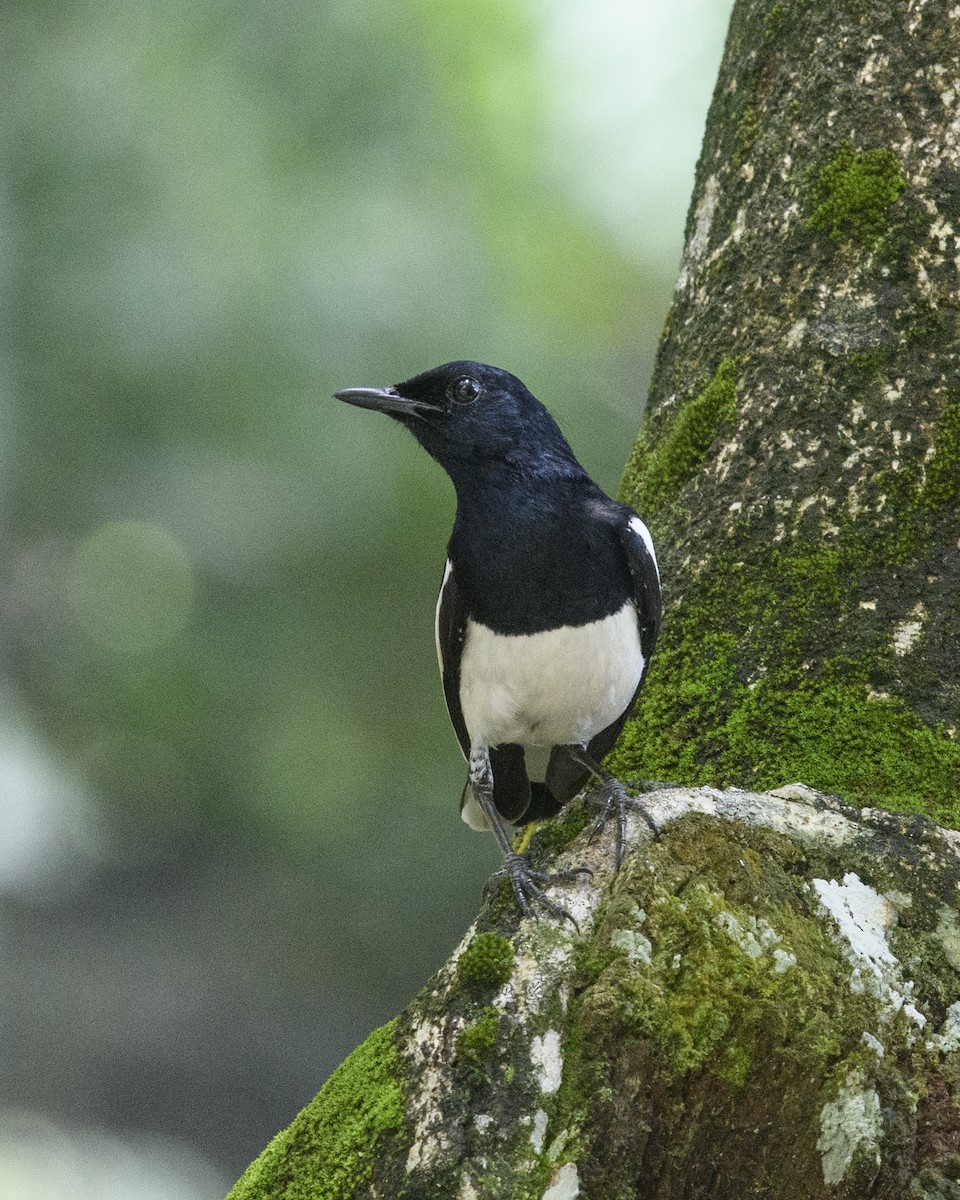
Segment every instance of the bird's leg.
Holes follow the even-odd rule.
[[[588,770],[599,783],[597,799],[602,806],[601,814],[595,825],[591,837],[602,831],[614,813],[617,819],[616,854],[616,869],[620,870],[626,849],[626,814],[628,808],[638,810],[656,837],[659,831],[643,803],[628,795],[624,784],[599,765],[582,745],[570,745],[566,749],[573,760]]]
[[[566,909],[551,900],[540,885],[558,880],[572,880],[587,869],[583,868],[560,872],[551,875],[533,870],[525,856],[516,853],[512,848],[511,840],[493,801],[493,776],[487,747],[476,747],[471,750],[469,765],[469,777],[473,795],[487,818],[503,855],[504,865],[492,878],[509,878],[520,909],[524,916],[537,917],[535,905],[540,905],[556,917],[569,920],[579,930],[576,921]]]

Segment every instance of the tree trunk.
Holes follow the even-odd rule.
[[[613,878],[610,845],[577,838],[588,817],[579,801],[534,836],[534,859],[591,865],[593,879],[555,890],[580,924],[517,921],[510,896],[495,896],[448,964],[399,1018],[370,1037],[238,1182],[231,1200],[342,1200],[379,1197],[537,1200],[897,1198],[960,1200],[960,854],[960,835],[877,808],[912,810],[956,826],[960,791],[960,385],[957,378],[960,214],[960,10],[944,0],[738,1],[707,128],[675,303],[665,327],[645,426],[625,475],[624,493],[655,530],[667,599],[664,633],[640,707],[615,756],[620,772],[714,786],[668,789],[649,799],[661,837],[634,826],[626,867]]]
[[[588,864],[591,880],[555,889],[584,932],[550,918],[519,923],[509,887],[490,903],[447,965],[399,1018],[371,1036],[334,1074],[319,1095],[245,1173],[228,1200],[574,1200],[743,1200],[958,1199],[960,1189],[960,1113],[954,1101],[960,1057],[960,923],[955,906],[960,877],[959,837],[919,818],[851,808],[797,785],[774,794],[675,788],[650,798],[661,836],[653,843],[642,820],[633,821],[629,860],[613,880],[611,838],[590,845],[583,834],[559,858],[559,865]],[[558,845],[582,829],[587,815],[578,802],[535,837],[533,854],[554,863]]]
[[[623,495],[650,521],[658,545],[668,607],[655,667],[616,762],[629,775],[764,788],[795,778],[864,803],[920,811],[954,827],[960,815],[960,400],[958,302],[960,255],[960,10],[945,0],[740,2],[736,5],[701,156],[681,275],[661,346],[643,433],[626,472]]]

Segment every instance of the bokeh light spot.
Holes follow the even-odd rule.
[[[184,628],[193,606],[195,587],[192,563],[180,544],[164,529],[147,521],[108,522],[83,541],[75,554],[67,584],[69,600],[85,632],[102,646],[124,654],[143,654],[174,639]]]

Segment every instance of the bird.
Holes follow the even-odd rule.
[[[651,532],[634,509],[607,496],[582,467],[553,417],[516,376],[500,368],[458,359],[386,387],[349,387],[333,393],[340,402],[386,414],[406,428],[450,477],[456,494],[456,511],[435,614],[436,647],[447,710],[468,768],[460,816],[474,830],[492,831],[504,858],[499,877],[508,876],[523,916],[537,916],[537,906],[568,916],[543,890],[557,878],[534,870],[525,856],[514,852],[506,824],[521,825],[555,815],[593,779],[598,780],[599,827],[617,816],[616,866],[624,857],[627,808],[634,805],[623,784],[601,766],[632,711],[653,655],[661,620],[660,576]]]

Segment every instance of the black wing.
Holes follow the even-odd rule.
[[[466,633],[468,612],[465,600],[454,575],[451,563],[448,559],[437,603],[435,630],[438,659],[447,709],[465,759],[469,759],[470,743],[460,703],[460,666]]]
[[[624,725],[631,714],[643,685],[658,636],[661,618],[661,597],[659,573],[652,541],[646,526],[632,510],[617,506],[626,517],[618,531],[633,585],[632,598],[637,611],[644,669],[631,702],[617,719],[593,737],[587,747],[588,753],[595,763],[600,763],[613,747]],[[577,794],[589,778],[589,772],[569,759],[562,747],[556,747],[551,755],[546,778],[547,787],[560,804],[565,804]]]

